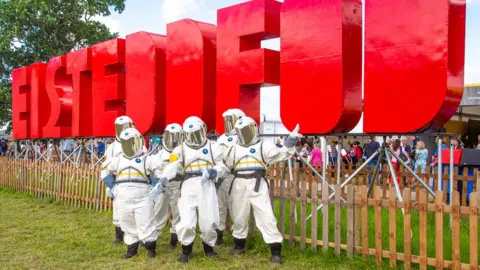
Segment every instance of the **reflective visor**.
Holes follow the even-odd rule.
[[[173,133],[169,131],[165,131],[164,135],[163,136],[163,145],[167,150],[172,151],[172,150],[183,142],[183,132],[175,132]]]
[[[247,146],[254,142],[256,142],[256,140],[258,136],[258,129],[256,125],[249,125],[242,128],[235,128],[238,139],[239,144],[243,146]]]
[[[224,122],[224,129],[226,134],[228,135],[232,135],[236,121],[238,120],[238,117],[234,115],[223,116]]]
[[[187,145],[194,148],[198,148],[204,145],[204,144],[206,140],[206,129],[207,128],[203,127],[202,128],[196,131],[190,132],[185,132],[185,141]]]
[[[136,136],[137,137],[133,137],[126,140],[121,140],[121,145],[123,154],[128,158],[132,158],[136,156],[140,153],[143,148],[143,141],[142,137]]]
[[[116,137],[119,141],[121,133],[121,132],[129,128],[132,128],[133,126],[134,125],[130,122],[126,122],[128,123],[116,124],[115,125]]]

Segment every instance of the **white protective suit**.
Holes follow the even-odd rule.
[[[140,241],[145,243],[147,242],[156,241],[157,237],[156,229],[153,221],[154,215],[153,209],[154,205],[154,201],[149,195],[152,188],[149,176],[154,173],[158,178],[161,175],[158,169],[158,164],[155,158],[144,154],[130,160],[123,155],[105,161],[102,165],[101,178],[104,179],[109,175],[115,175],[115,185],[113,189],[117,206],[117,212],[121,228],[125,232],[124,240],[125,244],[130,245],[134,244]],[[157,197],[163,197],[162,193]]]
[[[109,145],[105,153],[105,161],[107,161],[112,158],[115,157],[122,155],[122,151],[120,141],[119,143],[116,139],[115,142]],[[116,227],[120,227],[120,223],[119,220],[117,207],[116,200],[112,200],[113,223]],[[107,193],[109,193],[108,190],[108,186],[107,189]]]
[[[266,165],[282,161],[292,157],[295,151],[295,148],[288,149],[284,147],[280,148],[268,141],[263,142],[259,141],[253,145],[246,147],[237,144],[230,149],[225,160],[225,164],[230,168],[233,169],[236,176],[231,186],[231,190],[233,213],[232,217],[234,222],[233,229],[233,237],[239,239],[246,239],[248,232],[248,224],[250,213],[250,206],[252,206],[256,224],[267,244],[280,243],[284,240],[277,227],[277,222],[271,207],[268,184],[263,176],[259,182],[259,188],[255,192],[255,187],[258,179],[253,177],[245,178],[240,175],[247,174],[257,173],[265,175]]]
[[[180,179],[184,178],[177,177],[168,182],[164,189],[163,196],[158,196],[155,201],[154,207],[155,221],[156,230],[160,233],[165,226],[168,221],[169,215],[169,209],[172,216],[170,231],[170,233],[176,233],[176,225],[180,222],[180,217],[178,207],[178,200],[180,197]],[[167,149],[163,148],[155,157],[157,159],[158,169],[162,174],[166,165],[168,165],[171,153]]]
[[[181,219],[176,228],[179,241],[185,246],[191,245],[196,237],[197,214],[198,209],[198,222],[203,242],[212,247],[215,245],[217,235],[216,231],[219,221],[218,202],[215,185],[213,181],[208,181],[202,186],[201,182],[202,178],[202,170],[207,169],[215,169],[217,173],[217,178],[224,175],[226,168],[223,163],[223,153],[221,148],[216,142],[207,139],[204,145],[198,149],[194,149],[188,146],[185,142],[180,146],[175,148],[170,158],[170,162],[177,162],[179,171],[183,172],[185,180],[181,184],[180,198],[178,204]]]
[[[220,222],[218,226],[218,230],[223,231],[226,229],[227,214],[229,210],[232,216],[232,198],[229,194],[229,189],[234,178],[234,174],[233,176],[228,170],[223,179],[224,179],[220,186],[218,190],[218,200],[219,208]],[[223,134],[218,138],[217,142],[222,148],[225,157],[227,154],[229,149],[237,143],[237,136],[233,135],[229,136],[225,134]]]

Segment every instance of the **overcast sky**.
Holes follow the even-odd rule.
[[[220,8],[225,7],[239,3],[246,2],[241,0],[127,0],[125,10],[121,15],[115,14],[108,17],[97,19],[107,25],[113,32],[119,32],[121,37],[125,37],[128,34],[140,31],[145,31],[162,34],[166,34],[166,24],[184,18],[189,18],[200,21],[216,24],[216,10]],[[465,83],[480,83],[480,0],[467,0],[467,19],[466,42],[466,72]],[[279,113],[279,94],[278,87],[271,87],[262,91],[261,111],[266,115],[267,119],[274,120],[280,120]],[[279,50],[280,46],[279,39],[274,39],[263,43],[262,47]],[[361,124],[360,122],[356,131],[361,131]]]

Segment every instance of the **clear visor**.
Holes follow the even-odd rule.
[[[187,145],[194,148],[198,148],[204,145],[204,144],[206,140],[206,129],[207,128],[203,127],[202,128],[196,131],[190,132],[185,132],[185,141]]]
[[[249,125],[242,128],[235,128],[236,134],[238,137],[238,141],[240,145],[245,146],[251,145],[251,144],[256,142],[257,141],[258,133],[258,129],[256,125],[252,124],[253,125]]]
[[[224,129],[226,134],[228,135],[232,135],[232,132],[233,134],[235,124],[238,119],[238,117],[234,115],[223,116],[224,122]]]
[[[165,131],[164,135],[163,136],[163,145],[167,150],[171,151],[176,147],[180,145],[183,141],[183,132],[175,132],[173,133],[169,131]]]
[[[121,140],[121,145],[123,154],[128,158],[132,158],[138,155],[142,150],[144,146],[144,142],[142,137],[138,136],[134,137],[133,137],[126,140]]]
[[[119,124],[115,124],[115,125],[116,136],[117,140],[121,140],[120,139],[121,132],[129,128],[134,128],[133,123],[129,122],[127,123]]]

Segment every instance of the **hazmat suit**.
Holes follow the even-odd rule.
[[[163,196],[162,192],[163,188],[166,183],[166,179],[161,177],[161,173],[158,167],[158,163],[155,157],[148,156],[144,150],[144,139],[140,133],[134,128],[129,128],[121,132],[120,137],[120,142],[122,150],[122,155],[109,159],[102,164],[101,171],[101,178],[109,189],[110,194],[116,202],[118,215],[121,229],[125,233],[124,240],[128,247],[124,258],[131,258],[137,254],[139,243],[143,242],[147,250],[150,257],[154,258],[156,255],[156,246],[157,234],[154,222],[154,200],[159,196]]]
[[[282,263],[281,254],[281,245],[283,238],[277,227],[277,222],[271,207],[268,184],[265,178],[267,165],[286,160],[295,154],[295,147],[297,140],[300,136],[298,133],[298,127],[290,134],[285,143],[285,147],[280,148],[268,141],[262,142],[258,137],[258,127],[254,120],[248,117],[245,117],[236,122],[235,128],[238,139],[237,144],[230,149],[225,159],[225,163],[233,172],[235,177],[230,187],[229,191],[232,198],[232,208],[234,246],[233,255],[241,254],[245,252],[245,244],[248,232],[248,222],[250,214],[250,209],[252,205],[256,224],[260,231],[266,243],[270,245],[272,258],[272,263]]]

